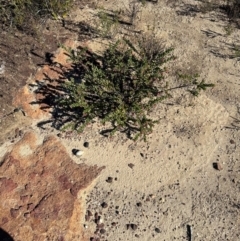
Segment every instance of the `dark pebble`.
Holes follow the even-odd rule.
[[[72,153],[75,155],[77,155],[77,154],[79,150],[77,149],[72,149]]]
[[[112,183],[113,179],[112,177],[108,177],[106,181],[106,182],[111,183]]]
[[[155,228],[155,232],[160,233],[161,232],[159,228]]]
[[[84,142],[83,146],[86,148],[90,147],[89,146],[89,142]]]
[[[130,167],[131,168],[135,167],[134,166],[134,164],[131,163],[127,165]]]
[[[116,226],[116,222],[112,222],[112,226]]]
[[[131,227],[131,224],[127,224],[126,226],[127,230]]]
[[[91,236],[90,241],[101,241],[99,240],[101,239],[92,237]]]
[[[99,223],[101,224],[97,224],[97,228],[100,229],[102,229],[104,227],[104,223]]]
[[[23,131],[21,130],[19,130],[19,136],[21,137],[23,135]]]
[[[223,169],[220,163],[216,162],[217,163],[213,163],[213,168],[219,171]]]
[[[92,212],[89,210],[87,210],[87,215],[89,216],[93,216]]]
[[[107,208],[108,206],[109,205],[105,202],[104,202],[101,204],[102,208]]]
[[[140,203],[139,201],[136,205],[139,207],[143,206],[142,205],[141,201]]]
[[[96,219],[95,218],[95,223],[98,224],[102,223],[101,222],[101,216],[97,216],[99,217]]]
[[[135,234],[135,237],[139,238],[139,235],[137,234]]]
[[[131,228],[134,230],[138,229],[137,228],[137,225],[135,224],[131,224]]]
[[[101,229],[100,232],[102,234],[103,234],[107,231],[105,229]]]
[[[230,144],[235,144],[235,141],[231,139],[230,142]]]

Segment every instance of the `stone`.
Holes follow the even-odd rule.
[[[87,215],[89,216],[93,216],[92,212],[89,210],[87,210]]]
[[[160,233],[161,232],[159,228],[155,228],[155,232],[158,233]]]
[[[131,228],[134,230],[138,229],[137,228],[137,225],[135,224],[131,224]]]
[[[83,146],[86,148],[90,147],[89,146],[89,142],[84,142]]]
[[[231,139],[230,142],[230,144],[235,144],[235,141]]]
[[[97,224],[97,228],[100,229],[102,229],[104,227],[104,223],[99,223],[101,224]]]
[[[134,164],[130,163],[127,165],[131,168],[135,167],[134,166]]]
[[[102,208],[107,208],[108,206],[109,205],[105,202],[104,202],[101,204]]]
[[[222,166],[219,162],[215,162],[214,164],[213,162],[213,168],[219,171],[220,171],[224,168]]]
[[[73,148],[72,153],[77,156],[82,156],[84,152],[78,149],[74,149]]]
[[[108,177],[106,181],[106,182],[111,183],[112,183],[113,179],[112,177]]]
[[[26,241],[39,240],[44,240],[48,237],[49,240],[55,240],[74,241],[76,240],[89,241],[89,234],[84,234],[84,227],[80,225],[84,213],[82,212],[83,204],[78,198],[82,193],[87,191],[92,182],[100,173],[103,167],[89,166],[82,164],[78,165],[72,161],[65,148],[60,142],[57,137],[49,136],[42,140],[33,132],[27,132],[13,147],[11,151],[5,155],[0,167],[0,198],[1,202],[0,209],[0,227],[12,236],[13,240],[22,240]]]
[[[139,201],[136,205],[139,207],[143,206],[142,205],[141,201],[140,203]]]

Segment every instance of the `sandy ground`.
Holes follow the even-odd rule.
[[[83,134],[70,136],[63,135],[59,137],[70,153],[75,148],[85,151],[82,157],[71,156],[75,163],[85,163],[91,165],[106,166],[90,192],[86,194],[86,201],[85,208],[93,214],[98,213],[102,218],[99,223],[104,223],[102,234],[93,234],[92,237],[101,236],[101,240],[116,241],[138,240],[145,241],[159,240],[230,241],[240,240],[240,155],[240,104],[240,65],[239,58],[231,58],[232,53],[229,46],[239,43],[240,37],[240,30],[236,29],[228,36],[225,30],[226,22],[220,13],[213,12],[205,13],[183,14],[187,4],[198,5],[197,1],[189,0],[173,5],[160,0],[157,4],[146,3],[145,7],[141,7],[136,19],[135,28],[144,31],[153,26],[158,36],[165,40],[168,46],[174,46],[174,53],[177,59],[173,64],[173,68],[190,73],[197,73],[208,82],[216,85],[213,89],[201,94],[198,98],[189,97],[181,91],[176,93],[176,97],[155,108],[153,116],[162,119],[146,142],[133,142],[119,133],[111,139],[100,136],[98,124],[88,127]],[[87,7],[78,10],[71,16],[76,22],[84,20],[94,25],[96,10]],[[104,5],[105,9],[117,10],[126,8],[129,4],[127,0],[123,1],[99,1],[98,6]],[[60,133],[49,126],[39,130],[34,123],[32,127],[41,135]],[[94,233],[97,227],[94,221],[90,220],[79,223]],[[102,48],[99,39],[87,42],[93,49]],[[219,164],[221,171],[214,168],[215,163]],[[84,142],[89,142],[89,147],[83,147]],[[191,239],[187,228],[191,226]]]

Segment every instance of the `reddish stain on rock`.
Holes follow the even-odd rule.
[[[76,197],[78,193],[79,190],[84,188],[85,187],[82,183],[78,182],[74,184],[70,190],[71,194]]]
[[[29,196],[27,195],[22,195],[24,196],[20,196],[20,200],[24,203],[26,203],[29,198]]]
[[[7,223],[9,221],[7,217],[3,217],[2,220],[1,226],[2,225],[3,225]]]
[[[75,237],[83,237],[82,227],[79,223],[79,216],[74,213],[81,214],[82,212],[78,210],[79,205],[75,205],[77,195],[81,189],[86,188],[98,176],[102,169],[96,166],[90,167],[84,164],[80,165],[73,162],[66,151],[57,138],[51,136],[45,140],[42,144],[33,144],[32,153],[23,157],[19,153],[21,142],[24,146],[28,141],[32,143],[34,139],[32,135],[36,135],[31,132],[25,134],[22,140],[15,144],[17,147],[14,146],[12,152],[5,157],[0,168],[0,198],[1,202],[0,209],[0,217],[1,227],[8,232],[12,234],[14,239],[27,241],[38,240],[44,240],[43,233],[52,240],[57,240],[76,241]],[[28,226],[29,234],[18,232]],[[21,167],[27,166],[27,168],[22,168],[20,172],[16,172],[16,167],[19,162],[19,171]],[[90,239],[80,238],[83,241]],[[40,155],[41,161],[38,160]],[[74,224],[74,220],[78,218]]]
[[[12,179],[8,179],[5,177],[1,178],[0,179],[0,193],[7,193],[13,191],[18,185],[15,183],[14,182]]]
[[[58,180],[59,180],[59,181],[61,185],[64,190],[69,189],[73,186],[72,185],[70,181],[69,181],[67,176],[64,174],[65,175],[61,175]]]
[[[19,209],[15,209],[11,208],[10,210],[10,214],[12,218],[16,218],[17,217],[19,213]]]

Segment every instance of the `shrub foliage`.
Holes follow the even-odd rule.
[[[146,140],[146,136],[152,132],[154,124],[158,121],[149,117],[154,105],[171,96],[165,78],[166,69],[163,67],[166,63],[174,58],[172,54],[172,48],[164,49],[156,51],[152,51],[144,45],[140,44],[137,49],[129,40],[118,41],[105,50],[101,56],[84,49],[82,49],[72,56],[80,74],[80,80],[72,79],[64,84],[65,94],[61,99],[58,104],[60,108],[68,109],[72,114],[72,118],[68,120],[70,122],[64,128],[71,127],[82,132],[86,126],[94,120],[100,119],[103,124],[111,123],[111,128],[107,130],[112,134],[118,131],[122,131],[135,140],[140,137]],[[194,79],[190,85],[195,87],[190,90],[196,95],[199,90],[199,83]],[[201,82],[202,89],[209,86]]]
[[[0,21],[4,26],[11,27],[16,27],[23,30],[31,29],[35,26],[31,26],[36,23],[41,19],[45,19],[51,17],[64,16],[70,9],[74,0],[0,0]]]

